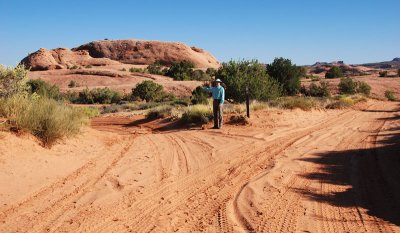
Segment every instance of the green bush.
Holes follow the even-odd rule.
[[[342,94],[355,94],[357,91],[357,82],[353,81],[353,79],[349,78],[342,78],[339,84],[339,92]]]
[[[171,77],[175,80],[181,80],[179,81],[186,80],[191,80],[192,72],[193,72],[194,64],[188,61],[180,61],[182,62],[172,64],[172,65],[168,70],[166,73],[167,76]]]
[[[278,82],[270,78],[265,69],[264,65],[255,60],[247,61],[243,60],[241,61],[231,61],[223,64],[218,70],[215,76],[216,79],[221,79],[226,86],[225,98],[230,99],[236,102],[244,102],[246,99],[246,87],[248,87],[250,98],[253,100],[267,100],[274,99],[282,95],[282,89]]]
[[[388,75],[388,71],[380,71],[379,73],[379,77],[387,77]]]
[[[0,100],[0,116],[5,117],[10,128],[20,131],[30,132],[41,140],[45,146],[49,146],[58,140],[78,133],[83,124],[87,123],[87,116],[79,109],[63,105],[54,100],[46,98],[34,98],[18,96],[14,96],[9,98]]]
[[[354,81],[353,79],[349,78],[342,78],[339,84],[339,93],[342,94],[354,94],[359,93],[369,96],[371,91],[371,87],[367,83],[360,81]]]
[[[126,68],[122,68],[121,71],[125,71],[123,72],[127,71]]]
[[[71,80],[68,85],[69,88],[73,88],[78,86],[76,81],[72,80]]]
[[[92,65],[88,64],[90,65],[86,65],[85,68],[89,69],[92,68]]]
[[[390,101],[395,101],[397,100],[393,92],[394,91],[386,90],[385,93],[385,97]]]
[[[74,65],[68,68],[72,70],[76,69],[81,68],[76,65]]]
[[[196,105],[192,106],[189,106],[182,115],[181,120],[183,123],[188,124],[192,123],[197,124],[203,124],[207,123],[211,120],[213,116],[211,107],[207,105]]]
[[[27,84],[28,80],[27,75],[28,72],[23,65],[20,65],[14,68],[8,67],[6,67],[2,65],[0,65],[0,98],[7,98],[17,94],[25,95],[28,94],[29,87]]]
[[[321,83],[320,81],[320,85],[314,84],[316,83],[311,83],[308,90],[307,91],[306,89],[304,94],[308,96],[319,97],[328,97],[330,96],[330,92],[328,82],[326,82],[322,81]]]
[[[358,81],[357,84],[357,93],[359,93],[363,94],[367,96],[369,96],[371,91],[371,86],[364,82],[360,81]]]
[[[152,64],[150,64],[147,68],[147,69],[150,74],[163,75],[165,74],[163,70],[161,62],[157,61]]]
[[[120,93],[116,91],[114,91],[106,87],[104,88],[97,88],[89,90],[88,88],[87,88],[80,92],[76,95],[75,93],[69,93],[65,95],[69,100],[69,101],[73,103],[86,104],[105,104],[118,103],[120,102],[122,97]]]
[[[165,94],[164,89],[163,91],[163,86],[154,82],[149,80],[146,80],[136,85],[136,87],[132,89],[132,97],[140,98],[141,99],[147,101],[145,102],[155,101],[161,99]]]
[[[192,104],[206,104],[208,103],[209,93],[204,90],[203,87],[200,86],[193,90],[192,94],[191,99]]]
[[[190,80],[205,81],[210,81],[211,79],[211,77],[205,72],[201,70],[196,70],[192,71],[191,75]]]
[[[61,94],[59,89],[58,86],[54,85],[52,85],[44,81],[44,80],[39,79],[37,80],[29,80],[27,83],[30,89],[30,94],[36,93],[38,95],[42,97],[50,98],[51,99],[60,100],[61,98]]]
[[[335,66],[331,68],[330,68],[325,75],[325,78],[330,79],[335,78],[339,78],[343,77],[343,73],[340,67],[336,66]]]
[[[300,77],[305,76],[305,69],[296,65],[292,64],[291,60],[282,58],[275,58],[274,62],[267,66],[267,72],[271,78],[275,80],[282,85],[283,90],[285,94],[292,95],[297,94],[300,90]]]

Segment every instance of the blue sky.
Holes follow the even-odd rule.
[[[38,1],[0,0],[0,20],[1,24],[0,37],[0,64],[13,66],[29,53],[33,52],[42,47],[50,49],[60,47],[72,48],[90,41],[104,39],[142,39],[183,42],[189,45],[203,48],[215,55],[218,60],[223,61],[242,59],[257,59],[262,62],[269,63],[276,57],[290,58],[295,63],[301,65],[322,61],[343,60],[347,63],[359,63],[390,60],[400,55],[400,19],[399,14],[400,0],[329,0],[324,1],[310,0],[273,0],[257,1],[253,0],[243,1],[234,0],[226,1],[155,0],[141,1],[100,0],[96,1],[60,0],[54,1],[42,0]]]

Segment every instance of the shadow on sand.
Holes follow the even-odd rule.
[[[390,222],[400,227],[400,125],[396,121],[400,119],[400,111],[393,111],[393,116],[379,119],[380,120],[389,120],[396,123],[390,129],[380,131],[378,138],[376,132],[372,132],[369,138],[379,146],[371,148],[340,151],[336,151],[319,154],[314,158],[300,159],[304,161],[317,164],[322,168],[319,172],[305,174],[304,177],[315,182],[319,182],[322,184],[329,184],[340,185],[350,187],[342,192],[326,193],[307,190],[296,190],[310,199],[320,202],[324,202],[334,206],[347,207],[360,207],[366,209],[369,215],[377,217]]]

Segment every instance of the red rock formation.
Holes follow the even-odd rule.
[[[38,70],[43,70],[64,69],[75,65],[80,66],[92,65],[93,66],[100,66],[118,64],[122,63],[144,65],[153,63],[159,61],[167,65],[185,60],[192,62],[197,68],[219,67],[219,62],[209,53],[200,48],[190,47],[182,43],[153,41],[129,40],[104,40],[100,41],[96,41],[85,44],[71,50],[62,48],[51,50],[41,49],[36,52],[29,55],[20,62],[28,67],[33,71]]]

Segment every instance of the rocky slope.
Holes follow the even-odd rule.
[[[88,43],[72,49],[60,48],[51,50],[41,49],[36,52],[29,55],[20,62],[28,67],[33,71],[38,70],[45,70],[64,69],[75,65],[80,66],[92,65],[93,66],[104,66],[124,63],[124,64],[147,65],[159,61],[166,65],[186,60],[191,62],[198,68],[218,67],[220,65],[214,56],[200,48],[190,47],[182,43],[153,41],[133,40],[103,40]]]

